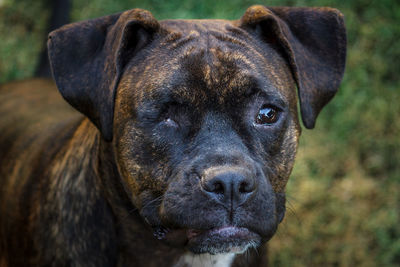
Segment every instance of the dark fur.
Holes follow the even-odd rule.
[[[234,260],[237,266],[266,266],[264,244],[274,233],[285,212],[284,190],[293,165],[300,131],[297,110],[296,83],[299,90],[302,117],[306,127],[312,128],[319,111],[333,96],[343,75],[345,56],[345,33],[342,16],[337,10],[326,8],[268,8],[253,5],[239,21],[211,20],[178,20],[156,21],[149,12],[136,9],[97,19],[68,25],[50,34],[49,53],[55,80],[63,98],[87,117],[82,116],[67,105],[56,93],[51,82],[40,80],[5,85],[0,90],[0,190],[0,266],[169,266],[174,264],[187,249],[197,253],[218,253],[229,250],[233,246],[246,247],[240,239],[226,241],[222,236],[209,236],[187,244],[187,229],[204,230],[227,226],[234,226],[250,229],[252,242],[258,246],[258,253],[251,250],[247,257],[240,255]],[[260,108],[266,104],[277,106],[280,110],[280,119],[274,125],[262,126],[252,124]],[[221,193],[214,188],[216,179],[228,180],[230,187]],[[239,192],[235,182],[241,181]]]
[[[71,4],[69,0],[46,0],[46,6],[51,7],[51,15],[49,19],[48,31],[46,32],[48,33],[70,22],[70,12]],[[50,78],[52,77],[48,56],[48,52],[47,47],[48,46],[44,45],[39,58],[38,64],[35,71],[35,77]]]

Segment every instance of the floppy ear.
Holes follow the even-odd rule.
[[[135,55],[140,50],[149,44],[159,29],[159,24],[149,11],[134,9],[122,13],[91,20],[70,24],[50,33],[48,43],[49,57],[53,75],[58,88],[62,95],[71,105],[89,118],[101,132],[104,139],[108,141],[112,141],[112,130],[115,92],[125,66]]]
[[[346,35],[343,16],[338,10],[330,8],[266,7],[262,6],[251,6],[245,13],[240,21],[241,27],[252,30],[261,37],[264,41],[279,45],[288,61],[297,85],[303,122],[305,126],[310,129],[314,127],[317,116],[322,109],[336,93],[344,73],[346,53]]]

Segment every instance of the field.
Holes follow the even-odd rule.
[[[345,77],[338,94],[322,112],[314,130],[303,130],[297,160],[287,190],[288,200],[286,217],[277,234],[270,243],[270,261],[273,266],[399,266],[400,260],[400,32],[400,2],[393,0],[351,0],[347,1],[331,0],[281,0],[260,1],[240,0],[219,1],[213,0],[162,1],[158,0],[137,1],[121,0],[108,1],[104,0],[74,0],[73,4],[72,21],[96,17],[136,7],[148,9],[159,19],[172,18],[217,18],[238,19],[250,4],[302,6],[329,6],[337,8],[345,15],[348,38],[348,53]],[[44,0],[0,0],[0,83],[31,77],[35,68],[39,52],[44,44],[46,24],[50,12]]]

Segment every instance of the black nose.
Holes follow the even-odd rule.
[[[250,197],[255,191],[256,185],[254,177],[248,173],[244,170],[240,171],[237,170],[231,171],[228,170],[222,171],[217,170],[208,172],[202,179],[201,184],[204,191],[211,197],[217,201],[233,209],[247,201]]]

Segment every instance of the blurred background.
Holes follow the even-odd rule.
[[[260,4],[271,6],[328,6],[338,8],[345,16],[348,38],[348,49],[347,66],[343,82],[337,95],[322,112],[314,130],[303,130],[296,162],[287,190],[287,214],[276,235],[270,242],[270,261],[272,266],[400,266],[400,86],[399,82],[400,68],[400,1],[396,0],[309,0],[270,0],[266,1],[232,0],[223,1],[211,0],[172,0],[168,1],[154,0],[90,0],[73,0],[71,12],[71,21],[83,20],[139,7],[150,10],[157,19],[176,18],[214,18],[239,19],[249,5]],[[49,0],[0,0],[0,83],[32,77],[44,44],[51,9]]]

